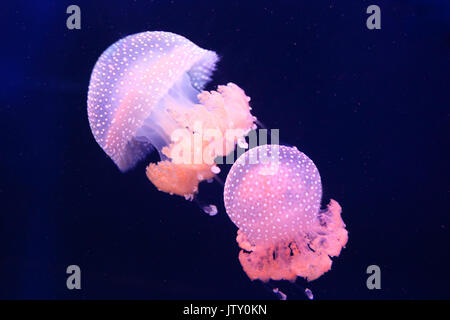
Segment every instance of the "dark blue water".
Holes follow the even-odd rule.
[[[310,287],[317,299],[394,299],[449,298],[449,259],[448,161],[450,85],[450,4],[446,1],[379,1],[369,1],[130,1],[9,1],[2,5],[0,20],[3,32],[0,64],[2,76],[0,98],[0,298],[112,298],[181,299],[186,298],[273,299],[270,289],[247,278],[237,259],[236,229],[224,211],[220,183],[200,187],[203,198],[218,203],[220,213],[213,218],[205,214],[193,203],[157,191],[144,175],[146,162],[126,174],[121,173],[96,143],[90,131],[86,109],[87,90],[90,74],[97,59],[108,46],[124,36],[142,31],[163,30],[183,35],[201,47],[216,51],[222,57],[209,89],[230,81],[237,83],[252,99],[253,113],[269,128],[280,128],[281,142],[296,146],[314,161],[321,173],[324,190],[323,203],[334,197],[341,203],[349,235],[349,243],[328,273],[310,284],[298,279],[296,287],[282,282],[281,287],[293,297],[302,298],[301,288]],[[365,27],[366,7],[377,3],[382,9],[382,30],[370,31]],[[82,272],[82,290],[69,291],[66,287],[66,267],[72,264],[80,265]],[[82,13],[82,29],[70,31],[66,27],[66,7],[78,3]],[[373,264],[381,267],[381,290],[368,290],[366,286],[366,267]],[[223,180],[229,167],[224,166]]]

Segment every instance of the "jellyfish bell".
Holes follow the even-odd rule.
[[[218,58],[215,52],[203,49],[182,36],[167,32],[144,32],[125,37],[112,45],[100,56],[92,72],[88,92],[88,116],[92,132],[97,142],[122,172],[129,170],[156,148],[162,161],[149,165],[146,170],[147,177],[159,190],[191,199],[198,190],[199,182],[210,179],[219,171],[214,162],[215,157],[223,156],[234,150],[235,143],[244,137],[254,126],[255,117],[250,114],[249,98],[242,89],[232,83],[218,87],[216,91],[201,91],[210,80]],[[237,136],[231,137],[225,133],[230,130],[238,132]]]
[[[297,277],[303,277],[309,281],[317,279],[331,268],[332,262],[330,257],[339,256],[341,250],[347,242],[348,237],[344,222],[341,218],[341,208],[335,200],[331,200],[326,210],[321,210],[320,205],[322,194],[321,180],[318,170],[312,161],[295,147],[264,145],[252,149],[241,155],[233,165],[226,179],[224,191],[224,201],[227,214],[238,228],[237,241],[240,247],[239,260],[245,272],[251,280],[259,279],[267,283],[270,279],[295,281]]]

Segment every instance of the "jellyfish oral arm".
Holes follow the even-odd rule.
[[[155,164],[150,164],[147,168],[147,178],[161,191],[184,196],[190,200],[198,190],[198,185],[201,181],[210,179],[220,171],[214,162],[214,157],[225,156],[234,150],[237,140],[242,138],[253,128],[255,118],[250,114],[249,99],[237,85],[231,83],[226,86],[219,86],[218,90],[209,92],[203,91],[198,96],[199,103],[193,105],[190,109],[173,108],[176,104],[172,104],[170,111],[171,118],[177,122],[178,129],[171,132],[171,143],[162,151],[169,159]],[[233,134],[230,140],[230,130]]]

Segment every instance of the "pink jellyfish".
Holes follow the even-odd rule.
[[[217,157],[226,155],[233,151],[236,143],[243,140],[250,130],[255,128],[255,118],[250,114],[249,97],[234,83],[218,87],[217,91],[201,91],[209,80],[218,58],[215,52],[203,49],[181,36],[167,32],[144,32],[125,37],[112,45],[100,56],[93,70],[90,81],[88,96],[88,114],[91,130],[98,143],[122,172],[132,168],[154,149],[158,150],[162,160],[156,164],[150,163],[146,171],[147,177],[159,190],[191,199],[198,190],[199,182],[210,179],[220,171],[213,160]]]
[[[326,210],[320,210],[322,191],[320,175],[314,163],[304,154],[294,147],[271,145],[264,145],[252,149],[241,155],[233,165],[226,179],[224,194],[225,207],[229,216],[238,228],[237,241],[240,247],[239,260],[245,272],[251,280],[259,279],[263,281],[284,279],[294,281],[297,276],[305,278],[309,281],[316,279],[331,268],[332,261],[329,257],[338,256],[347,242],[348,237],[344,222],[341,218],[341,207],[335,200],[331,200]]]

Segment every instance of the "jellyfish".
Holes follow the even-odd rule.
[[[203,49],[182,36],[168,32],[143,32],[128,36],[111,45],[100,57],[96,63],[91,75],[88,93],[88,116],[91,129],[96,141],[122,172],[129,170],[154,150],[158,151],[160,158],[159,163],[150,163],[146,168],[146,175],[158,190],[192,199],[198,191],[198,185],[201,181],[210,180],[220,171],[215,162],[216,157],[225,156],[234,150],[236,144],[243,141],[248,132],[256,127],[255,123],[256,119],[250,112],[249,98],[239,86],[233,83],[218,86],[217,90],[202,91],[210,79],[219,58],[215,52]],[[214,208],[209,208],[212,214],[216,212]]]
[[[224,191],[224,201],[227,214],[238,228],[236,239],[240,248],[239,260],[245,272],[251,280],[259,279],[264,282],[271,280],[287,280],[294,282],[299,276],[309,281],[315,280],[331,269],[332,262],[331,257],[339,256],[348,239],[348,234],[341,216],[341,208],[337,201],[331,200],[326,209],[320,209],[322,193],[321,179],[318,170],[312,161],[295,147],[276,145],[264,145],[251,149],[240,156],[233,165],[226,179]]]

